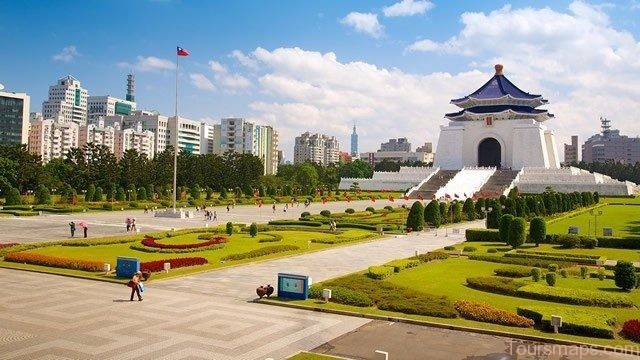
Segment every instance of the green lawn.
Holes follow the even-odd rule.
[[[586,310],[599,314],[603,317],[613,315],[617,320],[616,332],[626,319],[638,318],[638,309],[585,307],[576,305],[569,305],[496,294],[473,289],[466,286],[466,277],[491,276],[495,268],[506,267],[510,265],[470,260],[465,257],[454,257],[447,260],[433,262],[409,269],[404,270],[384,280],[402,286],[434,295],[443,295],[453,300],[469,300],[485,302],[495,307],[515,313],[518,306],[556,307],[566,312],[580,313]],[[473,321],[460,318],[450,319],[405,314],[380,310],[374,307],[366,308],[355,307],[309,299],[305,301],[294,301],[293,303],[314,307],[346,310],[363,313],[408,318],[440,323],[505,331],[533,335],[565,339],[607,345],[630,344],[630,342],[622,338],[610,340],[563,334],[554,334],[534,329],[518,328]],[[580,289],[613,292],[619,292],[612,279],[601,281],[596,279],[564,278],[558,276],[556,286]],[[634,290],[629,295],[637,306],[640,306],[640,290]],[[524,278],[525,283],[534,283],[530,278]]]
[[[315,243],[309,242],[314,239],[330,238],[339,236],[343,238],[352,238],[356,241],[361,240],[364,235],[369,239],[375,238],[377,235],[369,231],[357,229],[350,229],[338,234],[325,233],[311,230],[303,230],[269,231],[252,238],[248,233],[239,233],[228,236],[229,240],[221,249],[182,253],[150,253],[129,249],[132,244],[140,245],[141,236],[137,235],[131,237],[136,241],[131,243],[87,246],[70,246],[54,245],[28,250],[24,252],[75,259],[93,260],[111,264],[112,269],[115,268],[116,257],[121,256],[137,257],[143,262],[148,261],[189,257],[205,257],[209,263],[205,265],[173,269],[168,274],[162,273],[153,274],[153,279],[170,277],[227,266],[276,258],[305,252],[321,250],[339,245]],[[272,245],[295,245],[301,249],[297,250],[271,254],[255,258],[232,261],[223,261],[222,258],[227,255],[242,253]],[[115,279],[114,274],[106,275],[102,273],[95,273],[14,263],[1,261],[2,266],[25,268],[54,273],[71,274],[104,279]],[[194,233],[159,239],[158,243],[175,244],[195,243],[205,241],[197,239],[199,233]],[[264,234],[277,234],[283,237],[281,241],[260,243],[259,239],[273,238]]]
[[[640,196],[636,196],[632,198],[628,197],[601,197],[600,200],[601,203],[618,204],[633,204],[640,205]]]
[[[597,217],[597,230],[594,225],[596,219],[588,212],[560,220],[547,225],[547,232],[557,234],[567,234],[569,226],[579,226],[579,234],[584,235],[593,235],[595,229],[598,236],[602,236],[602,227],[613,227],[613,235],[619,237],[636,236],[640,236],[640,201],[637,205],[630,205],[626,206],[620,204],[603,206],[594,211],[602,211],[602,215]],[[618,200],[635,201],[638,199],[628,199],[615,199]]]

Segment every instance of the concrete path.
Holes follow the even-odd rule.
[[[86,221],[89,226],[89,237],[93,237],[126,234],[125,221],[127,217],[134,217],[138,228],[142,232],[162,231],[172,229],[203,227],[207,224],[214,226],[228,222],[245,223],[257,222],[264,223],[276,219],[297,219],[303,211],[308,211],[315,214],[325,209],[335,212],[342,212],[349,207],[358,211],[370,206],[380,209],[387,205],[396,206],[406,205],[410,207],[414,200],[397,200],[393,202],[386,200],[378,200],[374,203],[369,201],[313,203],[306,209],[303,204],[289,208],[285,213],[283,204],[278,204],[275,213],[269,204],[259,207],[254,205],[236,206],[227,212],[225,207],[220,206],[208,209],[217,211],[218,221],[204,221],[204,213],[198,212],[194,219],[181,219],[155,218],[152,212],[145,214],[143,210],[126,210],[122,211],[45,215],[29,217],[0,217],[0,227],[2,231],[1,243],[16,242],[20,243],[37,242],[68,239],[70,235],[68,225],[70,221]],[[81,228],[76,233],[76,237],[81,236]]]

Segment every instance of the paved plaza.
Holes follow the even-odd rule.
[[[463,241],[464,231],[452,235],[451,230],[440,230],[387,238],[348,246],[161,281],[149,281],[143,302],[129,302],[129,288],[123,285],[6,269],[0,269],[3,285],[0,289],[0,359],[282,359],[301,350],[309,350],[361,359],[380,359],[373,351],[379,349],[391,352],[390,359],[513,359],[509,357],[487,357],[505,353],[510,339],[462,332],[445,330],[259,304],[254,303],[255,289],[260,284],[275,284],[278,271],[308,274],[316,282],[366,268],[370,265],[413,255],[415,251],[424,252]],[[246,209],[248,214],[232,213],[236,221],[257,221],[260,209],[236,207],[236,211]],[[92,221],[116,222],[121,214],[90,214]],[[459,229],[482,226],[480,221],[461,225]],[[191,219],[182,222],[200,227],[203,221]],[[343,207],[367,207],[368,201]],[[599,353],[598,359],[621,358]],[[37,231],[45,235],[46,229],[42,226]],[[298,216],[288,211],[287,216]]]

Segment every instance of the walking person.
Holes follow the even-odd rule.
[[[126,218],[126,231],[127,233],[130,232],[131,226],[131,220],[130,218]]]
[[[230,209],[230,207],[228,204],[226,208],[227,210],[228,213]]]
[[[131,220],[131,232],[135,233],[137,229],[136,230],[135,218],[134,218],[132,219]]]
[[[84,238],[87,238],[88,234],[88,225],[84,224],[86,225],[83,227]]]
[[[217,213],[214,209],[213,214],[213,221],[217,221]]]
[[[275,213],[276,209],[276,207],[275,202],[272,206],[273,213]]]
[[[142,279],[142,273],[141,271],[137,271],[133,276],[131,280],[129,281],[127,285],[131,288],[131,292],[130,301],[134,301],[134,294],[136,294],[138,298],[138,301],[142,301],[143,299],[140,293],[140,287]]]
[[[69,224],[71,236],[73,239],[74,235],[74,234],[76,230],[76,226],[74,222],[72,220]]]

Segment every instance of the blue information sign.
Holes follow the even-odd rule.
[[[117,257],[116,269],[116,273],[117,277],[127,278],[131,278],[136,272],[140,270],[140,261],[138,258],[126,257]]]
[[[309,277],[304,275],[300,275],[283,273],[278,273],[278,297],[294,299],[299,299],[306,300],[308,297]]]

